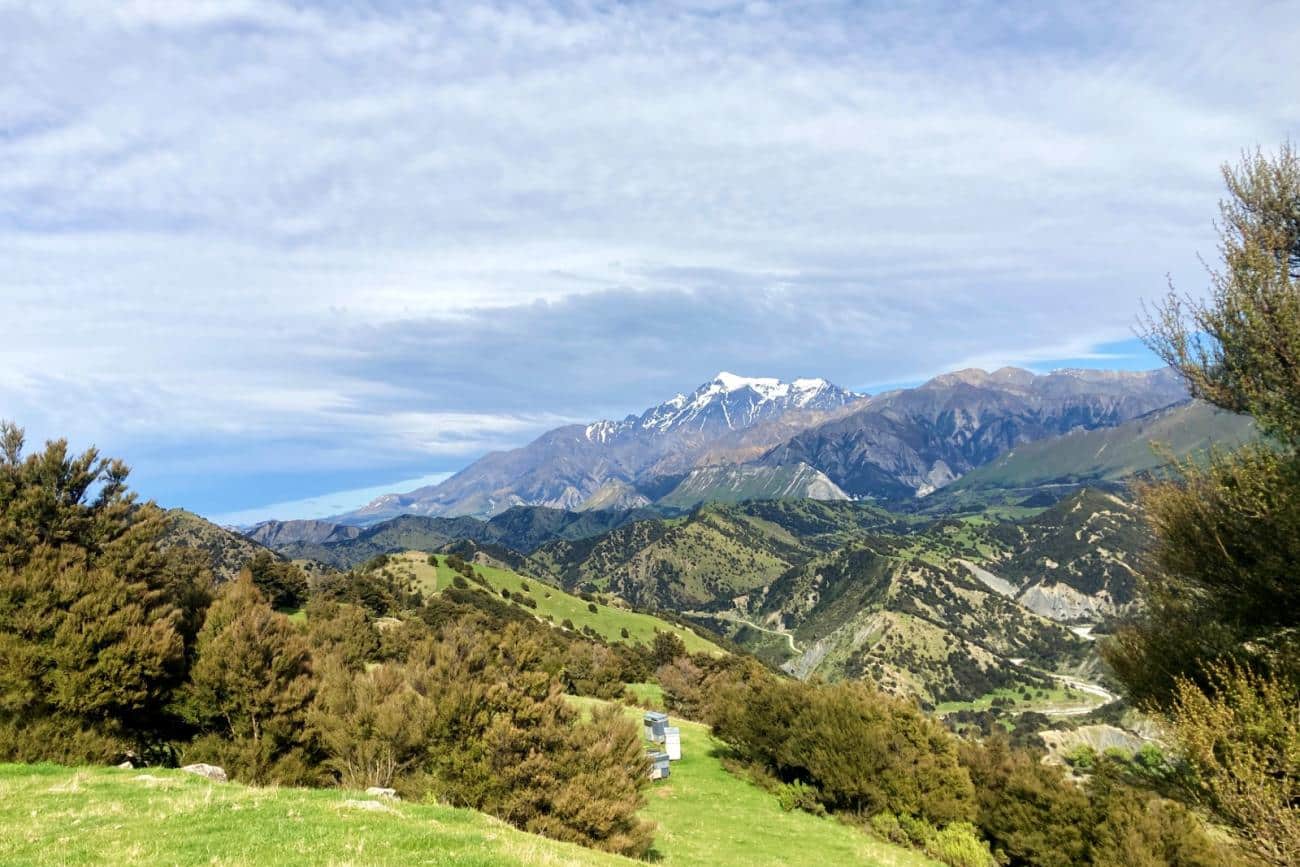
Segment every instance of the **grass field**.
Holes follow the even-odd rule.
[[[72,769],[48,765],[0,765],[0,862],[9,867],[45,867],[98,864],[337,865],[630,865],[636,862],[527,834],[480,813],[432,805],[396,803],[377,813],[348,806],[348,800],[367,800],[364,795],[336,790],[259,789],[233,784],[215,784],[185,772],[161,770]]]
[[[670,723],[681,728],[683,760],[672,763],[670,778],[652,784],[643,815],[659,824],[654,852],[656,863],[678,867],[689,865],[724,865],[812,867],[845,864],[914,867],[938,864],[919,853],[884,843],[838,821],[797,811],[783,812],[774,795],[727,771],[718,755],[721,745],[711,737],[706,726],[673,718]],[[597,699],[571,697],[574,703],[587,709],[600,703]],[[633,707],[626,712],[639,721],[643,712]]]
[[[549,616],[558,625],[568,618],[578,630],[587,625],[608,641],[626,641],[652,644],[656,630],[673,632],[682,638],[688,651],[721,654],[723,650],[690,630],[673,625],[654,616],[595,602],[596,611],[592,612],[587,601],[553,586],[534,579],[525,578],[510,570],[475,564],[474,568],[498,594],[503,589],[526,595],[538,604],[529,611],[542,618]],[[408,552],[391,556],[389,568],[401,574],[410,575],[424,592],[436,592],[450,586],[456,574],[439,557],[439,565],[435,567],[428,564],[428,555],[421,552]]]
[[[443,806],[398,802],[372,812],[347,803],[372,800],[361,794],[333,789],[263,789],[216,783],[178,771],[157,769],[67,768],[50,765],[0,765],[0,864],[27,867],[102,864],[333,865],[443,864],[468,865],[632,865],[633,861],[526,834],[483,814]],[[642,815],[658,824],[651,862],[675,867],[856,864],[883,867],[933,867],[936,863],[913,851],[886,844],[833,819],[781,810],[775,796],[724,769],[716,742],[702,725],[673,719],[682,732],[683,761],[673,763],[671,778],[652,784]],[[571,698],[575,705],[588,709],[599,702],[594,699]],[[638,722],[643,711],[630,707],[626,712]]]

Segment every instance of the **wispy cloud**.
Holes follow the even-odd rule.
[[[0,2],[0,303],[9,324],[0,343],[0,415],[134,456],[145,483],[169,499],[221,511],[285,496],[267,487],[267,466],[310,494],[349,486],[364,473],[420,475],[521,440],[561,421],[632,411],[726,367],[779,375],[822,374],[854,387],[924,375],[959,364],[1085,358],[1128,334],[1140,299],[1160,293],[1166,272],[1188,289],[1204,282],[1196,253],[1211,254],[1217,164],[1242,148],[1300,134],[1300,67],[1291,61],[1300,26],[1287,4],[916,4],[884,10],[854,3],[531,3],[47,2]]]

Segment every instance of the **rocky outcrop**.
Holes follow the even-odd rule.
[[[179,770],[200,776],[215,782],[219,782],[224,783],[228,781],[227,775],[223,768],[214,765],[203,763],[197,763],[184,766]]]
[[[1046,583],[1033,586],[1024,591],[1017,600],[1022,606],[1035,613],[1059,622],[1083,622],[1100,620],[1104,616],[1115,612],[1115,607],[1107,594],[1087,595],[1068,585],[1060,583]]]

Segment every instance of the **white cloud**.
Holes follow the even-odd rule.
[[[306,469],[458,456],[524,438],[552,421],[634,409],[741,360],[757,373],[828,374],[855,386],[963,363],[1086,355],[1096,344],[1127,337],[1140,299],[1160,293],[1167,271],[1188,289],[1203,282],[1196,253],[1211,255],[1217,164],[1242,148],[1300,134],[1300,66],[1291,61],[1300,26],[1286,4],[1083,4],[1055,10],[1034,3],[873,9],[854,4],[294,4],[271,1],[0,4],[0,308],[9,322],[0,351],[0,410],[37,428],[115,444],[199,439],[204,432],[243,444],[245,461],[279,460]],[[292,435],[311,440],[310,448],[271,448]]]

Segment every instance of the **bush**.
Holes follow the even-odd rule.
[[[911,841],[908,835],[903,829],[897,817],[891,813],[884,812],[872,816],[867,825],[875,835],[888,842],[898,845],[909,845]]]
[[[1183,755],[1192,772],[1194,789],[1216,814],[1238,830],[1252,852],[1264,862],[1275,864],[1300,864],[1300,687],[1238,668],[1224,667],[1211,669],[1212,693],[1185,679],[1178,682],[1173,708],[1166,718],[1183,749]]]
[[[357,791],[371,786],[398,787],[405,798],[422,796],[429,784],[418,771],[434,741],[437,723],[431,699],[409,688],[409,679],[403,666],[381,665],[369,671],[352,671],[335,659],[325,663],[315,699],[308,714],[308,722],[327,755],[326,763],[340,786]]]
[[[597,605],[593,602],[589,602],[587,606],[588,611],[593,614],[597,613],[598,609]]]
[[[566,618],[562,621],[561,625],[564,629],[572,631],[575,627],[573,622],[570,618]]]
[[[996,867],[997,863],[986,844],[979,836],[977,829],[970,822],[953,823],[934,833],[924,845],[924,850],[927,854],[950,867]]]
[[[520,586],[521,591],[526,593],[530,592],[530,585],[525,581],[521,581]]]
[[[1083,772],[1091,771],[1097,765],[1098,755],[1093,748],[1085,744],[1079,744],[1062,758],[1073,769]]]
[[[188,667],[194,636],[209,600],[210,576],[201,557],[189,550],[163,551],[159,544],[168,519],[155,505],[139,505],[124,483],[129,471],[121,462],[101,459],[93,448],[78,457],[69,455],[65,441],[48,442],[42,452],[23,457],[23,431],[0,422],[0,760],[47,756],[73,762],[98,760],[129,745],[139,749],[166,739],[177,724],[169,708]]]
[[[454,588],[464,590],[468,589],[469,585],[465,578],[459,574],[453,575],[452,583]]]
[[[800,810],[821,816],[826,814],[826,810],[820,800],[817,790],[801,780],[796,780],[780,787],[777,793],[778,802],[784,811]]]

